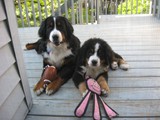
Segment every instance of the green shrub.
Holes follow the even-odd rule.
[[[126,2],[123,2],[122,5],[122,11],[121,8],[121,3],[118,7],[118,14],[132,14],[130,13],[135,14],[148,14],[149,12],[150,0],[142,0],[138,0],[138,4],[137,5],[137,0],[132,0],[128,0],[127,4],[128,4],[126,8]],[[132,1],[133,1],[133,5],[132,5]],[[132,8],[132,9],[131,11],[131,6]],[[141,2],[143,1],[143,3]]]

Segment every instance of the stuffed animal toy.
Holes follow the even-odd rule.
[[[100,110],[99,100],[101,102],[104,109],[106,115],[109,120],[114,117],[118,116],[118,113],[112,109],[112,108],[108,106],[106,102],[100,97],[101,93],[101,89],[99,85],[96,80],[92,79],[93,78],[88,78],[86,81],[87,86],[88,90],[88,91],[81,101],[76,108],[74,112],[75,116],[77,117],[81,117],[85,114],[87,107],[89,103],[89,101],[91,97],[92,94],[93,96],[93,102],[94,100],[93,109],[93,119],[96,120],[101,120],[102,118]]]

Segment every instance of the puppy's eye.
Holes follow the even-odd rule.
[[[102,50],[100,49],[99,48],[98,53],[102,53]]]
[[[88,52],[88,56],[92,56],[90,55],[94,54],[94,50],[92,49],[91,48]]]
[[[53,23],[51,21],[48,26],[49,27],[53,27]]]
[[[60,29],[61,28],[63,27],[61,23],[59,22],[58,21],[57,25]]]
[[[59,22],[56,24],[59,26],[62,24]]]
[[[100,56],[104,56],[104,51],[101,49],[98,50],[98,55]]]

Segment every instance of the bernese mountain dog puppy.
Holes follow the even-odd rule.
[[[72,76],[74,72],[75,68],[75,57],[77,53],[77,51],[80,47],[80,42],[78,38],[73,34],[74,30],[73,27],[65,17],[60,16],[56,17],[50,16],[43,21],[39,29],[38,33],[40,38],[37,42],[33,43],[29,43],[25,45],[28,50],[33,49],[35,49],[37,53],[42,55],[43,57],[43,65],[44,69],[47,66],[52,66],[56,67],[56,69],[58,76],[52,81],[50,83],[45,89],[44,86],[44,81],[42,80],[43,76],[44,70],[43,70],[41,78],[34,88],[34,92],[38,95],[45,91],[48,95],[52,94],[53,93],[59,89],[61,85],[68,81]]]
[[[109,87],[107,83],[108,79],[108,69],[110,68],[114,70],[115,70],[119,67],[124,70],[127,70],[129,66],[121,56],[113,51],[111,47],[103,40],[99,38],[91,38],[85,42],[79,50],[77,55],[76,62],[77,60],[75,72],[73,76],[73,80],[76,87],[78,88],[82,95],[83,96],[85,95],[87,91],[85,79],[87,77],[91,77],[95,79],[96,79],[102,90],[102,95],[106,96],[108,95],[110,91]]]

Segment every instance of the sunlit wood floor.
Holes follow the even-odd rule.
[[[125,60],[129,63],[130,67],[129,71],[116,70],[118,71],[109,71],[109,84],[111,91],[109,97],[103,99],[115,110],[119,113],[119,117],[114,119],[119,120],[160,120],[160,20],[151,16],[144,15],[142,16],[101,16],[100,24],[96,25],[74,25],[75,30],[74,34],[79,37],[82,43],[88,39],[92,37],[98,37],[102,38],[108,42],[115,51],[123,56]],[[74,116],[74,110],[77,105],[81,99],[80,93],[75,87],[71,80],[63,86],[58,92],[53,95],[49,96],[45,94],[39,95],[41,96],[36,96],[33,91],[33,87],[39,79],[41,74],[42,68],[42,60],[41,56],[37,55],[35,51],[31,50],[32,51],[23,51],[24,55],[25,65],[28,77],[28,79],[33,99],[33,106],[26,119],[27,120],[92,120],[92,101],[90,104],[84,117],[80,119]],[[22,45],[22,49],[26,43],[36,41],[38,38],[37,32],[39,27],[34,27],[32,28],[19,28],[19,34]],[[102,111],[103,120],[107,119]]]

